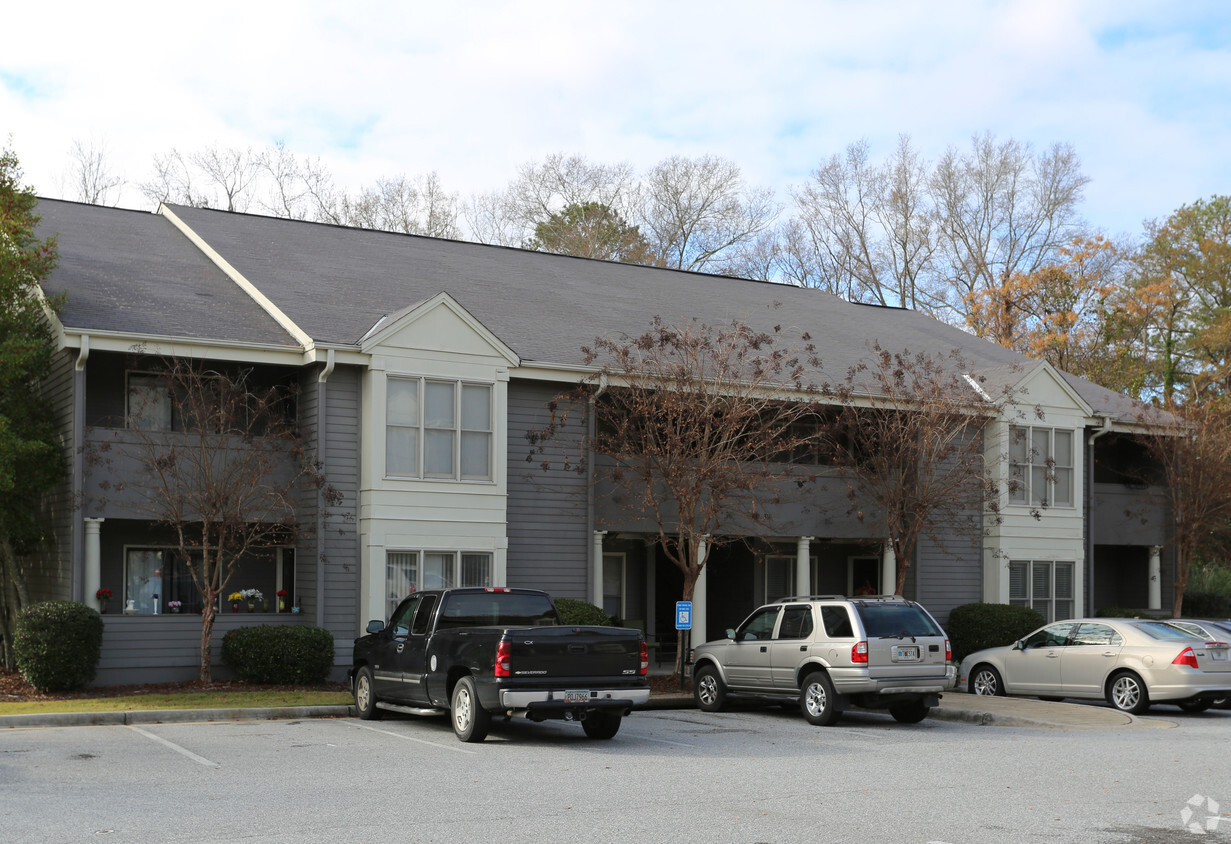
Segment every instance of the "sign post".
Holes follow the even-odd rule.
[[[692,601],[677,601],[676,606],[676,622],[675,627],[679,633],[677,637],[680,659],[680,688],[684,689],[684,668],[691,639],[692,617]]]

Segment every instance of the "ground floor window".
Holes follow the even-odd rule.
[[[1009,601],[1010,605],[1031,607],[1043,615],[1049,622],[1073,617],[1075,602],[1075,563],[1068,561],[1054,561],[1014,560],[1009,563]]]
[[[201,613],[204,603],[190,572],[188,563],[176,549],[152,547],[131,547],[125,549],[125,585],[122,607],[127,612],[130,605],[134,613],[145,615],[167,613],[176,610],[182,613]],[[295,557],[293,548],[278,547],[262,549],[246,556],[237,563],[233,574],[225,589],[224,593],[254,589],[260,591],[262,597],[257,610],[272,612],[289,612],[298,602],[295,591]],[[201,551],[194,551],[190,558],[200,571]],[[220,610],[226,599],[225,593],[219,604]]]
[[[756,604],[762,604],[778,600],[785,597],[790,597],[796,595],[795,582],[796,557],[787,555],[768,555],[762,560],[758,560],[754,586]]]
[[[479,552],[397,550],[386,552],[386,616],[390,615],[404,597],[420,590],[492,585],[492,554]]]

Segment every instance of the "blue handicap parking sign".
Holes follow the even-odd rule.
[[[676,603],[676,621],[675,628],[678,630],[689,630],[692,626],[692,601],[680,601]]]

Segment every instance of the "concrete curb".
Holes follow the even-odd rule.
[[[352,717],[356,714],[353,705],[329,705],[325,706],[304,706],[249,708],[142,710],[116,712],[72,713],[40,713],[0,716],[0,729],[53,727],[151,724],[259,720],[290,720],[307,718]]]

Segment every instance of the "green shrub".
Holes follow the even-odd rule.
[[[984,603],[971,603],[956,607],[950,613],[945,628],[949,636],[954,660],[959,661],[969,654],[985,648],[1009,645],[1045,624],[1046,620],[1041,614],[1030,608],[1004,604]]]
[[[1231,599],[1231,564],[1209,561],[1200,561],[1193,564],[1191,568],[1186,588],[1193,593],[1216,593]]]
[[[612,619],[602,609],[595,605],[581,600],[566,598],[555,598],[554,602],[563,624],[568,625],[591,626],[612,626]]]
[[[1186,591],[1182,603],[1182,615],[1186,617],[1219,619],[1231,617],[1231,596],[1215,592]]]
[[[224,664],[242,680],[252,683],[279,684],[316,684],[325,681],[334,666],[334,639],[330,632],[320,627],[263,625],[233,629],[223,636],[221,656]]]
[[[66,691],[84,686],[95,678],[101,650],[103,623],[98,612],[79,602],[52,601],[37,603],[23,609],[18,616],[13,643],[14,657],[18,669],[28,683],[41,691]]]

